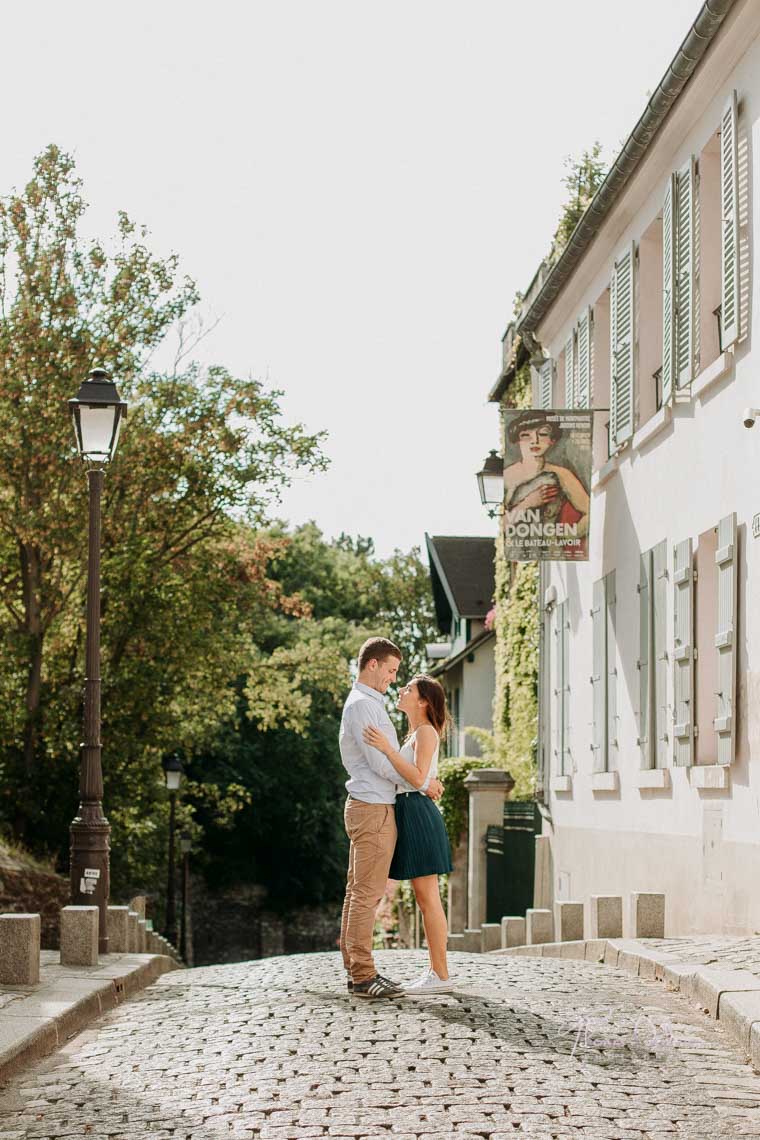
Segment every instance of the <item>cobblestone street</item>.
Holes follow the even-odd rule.
[[[337,954],[316,954],[172,973],[106,1016],[56,1054],[13,1078],[0,1093],[0,1140],[87,1137],[98,1140],[251,1138],[287,1140],[321,1136],[360,1138],[485,1137],[495,1140],[522,1134],[544,1137],[641,1138],[760,1136],[760,1077],[741,1061],[718,1024],[660,986],[608,968],[576,961],[452,956],[462,988],[454,995],[378,1004],[348,999]],[[411,978],[425,961],[422,952],[378,954],[380,967],[393,977]]]

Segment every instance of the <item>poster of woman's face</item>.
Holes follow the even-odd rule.
[[[553,560],[564,561],[580,561],[588,559],[589,493],[592,465],[593,413],[589,410],[505,409],[504,414],[505,448],[504,452],[505,500],[504,536],[507,559],[515,561]]]

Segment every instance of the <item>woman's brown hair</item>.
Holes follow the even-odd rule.
[[[447,708],[445,691],[440,682],[426,674],[418,674],[412,678],[410,684],[416,684],[419,698],[426,702],[428,719],[440,736],[444,735],[450,720],[450,715]]]

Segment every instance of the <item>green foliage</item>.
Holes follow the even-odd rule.
[[[556,260],[564,249],[574,229],[606,176],[606,165],[603,160],[601,144],[596,140],[590,150],[585,150],[578,159],[569,157],[565,159],[566,174],[562,181],[567,194],[558,226],[552,241],[551,260]]]
[[[493,762],[489,757],[448,757],[439,762],[439,777],[444,786],[444,792],[440,800],[440,804],[450,843],[453,851],[456,847],[466,826],[469,796],[464,782],[468,774],[475,769],[493,766]]]
[[[493,735],[486,742],[486,751],[495,765],[508,769],[515,780],[514,799],[524,799],[532,797],[535,786],[533,743],[537,730],[538,612],[537,600],[538,570],[536,563],[508,563],[504,556],[502,542],[496,544],[495,575],[495,606],[494,629],[496,633],[495,660],[496,679],[493,710]],[[531,400],[530,368],[526,363],[516,373],[507,393],[505,406],[529,407]]]

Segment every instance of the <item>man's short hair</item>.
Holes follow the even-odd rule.
[[[396,657],[399,661],[402,660],[402,654],[399,648],[388,639],[380,637],[374,637],[366,640],[360,648],[358,656],[358,663],[359,673],[363,670],[373,658],[382,664],[388,657]]]

